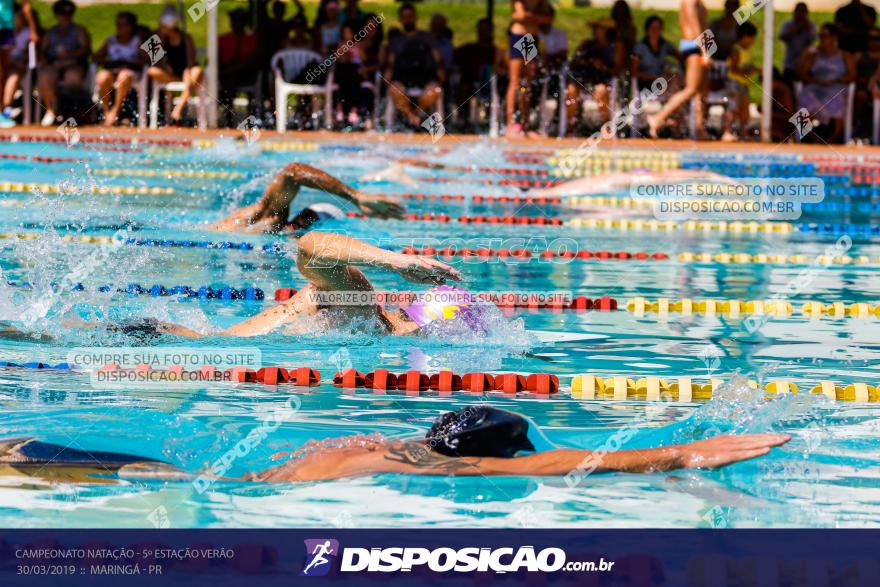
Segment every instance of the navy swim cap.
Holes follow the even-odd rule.
[[[520,451],[535,451],[535,447],[527,437],[529,425],[526,419],[515,413],[500,409],[486,406],[475,406],[444,414],[436,420],[426,436],[426,441],[431,449],[443,455],[455,457],[485,457],[512,458]]]

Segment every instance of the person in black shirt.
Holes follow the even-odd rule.
[[[410,124],[417,127],[422,124],[422,120],[433,113],[445,78],[445,72],[442,59],[435,48],[432,36],[428,32],[417,29],[417,16],[415,6],[408,2],[401,5],[398,12],[403,31],[393,38],[389,38],[387,50],[386,71],[385,78],[390,81],[389,96],[393,99],[398,110],[404,114]],[[412,89],[421,89],[421,94],[417,100],[419,113],[405,92]]]
[[[836,11],[834,21],[840,31],[839,40],[839,46],[841,50],[851,53],[859,53],[867,50],[868,32],[875,25],[877,18],[877,11],[872,7],[865,4],[860,0],[854,0]]]

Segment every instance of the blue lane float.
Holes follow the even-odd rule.
[[[167,297],[182,297],[204,299],[235,300],[257,301],[265,299],[265,293],[261,288],[250,286],[239,288],[225,286],[215,287],[207,286],[193,287],[185,285],[177,285],[169,287],[159,284],[144,287],[137,283],[131,283],[122,288],[115,288],[116,292],[134,296]],[[32,284],[28,282],[7,282],[7,285],[14,287],[33,288]],[[67,289],[71,291],[85,291],[85,286],[81,283],[71,284]],[[106,293],[114,290],[113,285],[102,285],[97,288],[98,292]],[[52,288],[57,288],[58,284],[51,284]]]

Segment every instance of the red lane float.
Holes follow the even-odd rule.
[[[334,375],[334,385],[350,389],[363,388],[370,388],[378,391],[395,390],[412,393],[431,390],[441,392],[463,391],[482,393],[497,391],[514,394],[526,391],[539,394],[550,395],[558,392],[559,385],[557,376],[549,374],[533,374],[526,376],[514,373],[502,374],[494,377],[489,374],[477,372],[460,375],[445,371],[429,376],[414,369],[403,374],[395,374],[383,369],[378,369],[365,375],[350,369]]]
[[[450,246],[439,251],[431,247],[418,248],[411,246],[402,249],[400,253],[410,255],[440,255],[449,257],[456,256],[503,257],[513,256],[522,258],[527,257],[575,259],[584,260],[588,259],[607,260],[636,260],[640,261],[655,260],[669,260],[670,256],[663,252],[649,253],[640,251],[635,253],[622,251],[616,252],[601,251],[597,252],[585,250],[576,252],[567,250],[559,251],[548,250],[540,251],[530,251],[523,249],[517,249],[515,254],[507,249],[494,250],[489,248],[470,249],[468,248],[456,249]]]
[[[507,196],[481,195],[476,195],[468,196],[461,194],[434,194],[412,193],[389,193],[381,195],[414,200],[441,201],[465,201],[469,199],[475,203],[481,203],[485,202],[498,203],[537,204],[543,205],[554,204],[561,204],[563,199],[556,197]]]
[[[497,216],[473,216],[461,215],[455,221],[465,224],[478,224],[482,223],[495,224],[522,225],[538,225],[561,226],[565,223],[561,218],[549,217],[507,216],[503,217]],[[427,213],[425,214],[408,214],[403,216],[402,220],[413,221],[429,221],[445,223],[453,221],[452,217],[446,214],[437,214]],[[367,218],[366,214],[354,212],[349,212],[345,215],[352,218]]]

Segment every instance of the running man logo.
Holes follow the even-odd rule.
[[[513,46],[523,55],[524,62],[527,64],[538,55],[538,46],[534,36],[528,33],[520,38]]]
[[[806,108],[800,108],[789,120],[795,127],[795,131],[797,134],[799,140],[800,140],[812,131],[814,127],[811,115]]]
[[[435,143],[445,135],[445,129],[441,115],[439,113],[435,112],[422,122],[421,126],[427,130],[430,134],[432,139],[432,143]]]
[[[333,565],[330,563],[334,562],[339,554],[339,541],[332,539],[304,539],[306,554],[306,560],[300,576],[306,576],[311,577],[327,575]]]
[[[699,48],[703,55],[704,61],[707,61],[713,56],[717,50],[717,44],[715,40],[714,33],[709,29],[707,29],[702,32],[698,38],[694,41]]]
[[[237,127],[237,128],[242,134],[248,146],[252,145],[258,141],[261,135],[259,120],[254,115],[250,115],[242,121]]]
[[[64,137],[68,147],[71,147],[79,143],[80,139],[80,134],[76,120],[71,117],[67,119],[60,125],[56,128],[56,132]]]
[[[161,42],[160,37],[156,34],[154,34],[150,37],[139,46],[145,52],[149,58],[151,65],[156,65],[159,61],[163,59],[166,53]]]

